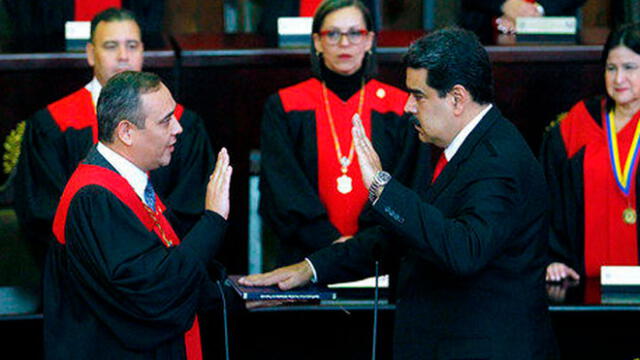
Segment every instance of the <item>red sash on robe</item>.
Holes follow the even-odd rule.
[[[122,8],[122,0],[74,0],[74,21],[91,21],[95,15],[111,7]]]
[[[322,93],[322,83],[314,78],[288,88],[284,89],[279,92],[285,111],[315,111],[318,161],[318,191],[320,199],[327,210],[330,222],[334,225],[343,236],[352,236],[358,231],[358,218],[367,200],[368,193],[362,182],[362,177],[357,158],[355,153],[347,174],[352,180],[353,190],[347,194],[340,194],[337,189],[337,178],[342,174],[327,116]],[[371,139],[371,112],[375,111],[382,114],[391,112],[401,117],[408,95],[400,90],[371,79],[366,85],[361,117],[367,136]],[[352,138],[351,134],[352,122],[352,117],[358,110],[360,91],[356,92],[349,100],[345,102],[327,88],[328,98],[336,131],[338,136],[342,154],[348,156]]]
[[[76,193],[82,188],[89,185],[98,185],[108,190],[131,209],[148,231],[154,231],[161,240],[165,235],[175,246],[179,245],[180,240],[163,214],[166,208],[156,194],[156,210],[155,215],[151,216],[145,205],[124,177],[110,170],[96,165],[80,164],[70,179],[62,195],[53,223],[53,232],[58,242],[64,245],[66,241],[65,236],[65,227],[69,206]],[[201,340],[198,320],[196,315],[192,328],[185,333],[185,347],[188,360],[202,360]]]
[[[587,277],[599,277],[601,265],[638,265],[637,224],[625,224],[622,219],[622,213],[629,205],[636,209],[636,168],[632,169],[631,187],[628,199],[618,187],[614,176],[609,151],[604,119],[601,128],[590,115],[583,102],[574,107],[559,126],[569,159],[583,147],[585,147],[583,169],[584,195],[584,248],[585,270]],[[621,130],[617,134],[620,162],[624,165],[631,144],[640,112]]]
[[[96,110],[96,104],[93,104],[93,99],[90,91],[83,87],[77,91],[47,106],[48,111],[62,132],[66,132],[69,127],[77,130],[89,127],[92,129],[92,140],[95,145],[98,141],[98,128]],[[184,112],[184,107],[177,103],[174,115],[179,122]]]

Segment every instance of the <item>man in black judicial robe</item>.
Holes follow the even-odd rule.
[[[94,79],[83,88],[49,105],[27,120],[15,180],[15,198],[14,205],[22,231],[34,253],[37,264],[41,266],[44,253],[51,238],[51,226],[56,207],[65,184],[77,166],[97,140],[97,122],[95,106],[98,101],[102,86],[114,75],[125,70],[141,71],[143,61],[143,45],[141,41],[140,28],[131,12],[112,8],[99,13],[92,21],[91,39],[86,48],[88,64],[93,67]],[[179,221],[172,224],[179,235],[184,235],[203,212],[203,201],[208,175],[212,170],[215,159],[203,122],[198,115],[178,105],[175,113],[184,131],[179,135],[171,165],[150,172],[152,183],[160,196],[173,210]]]
[[[44,335],[45,355],[46,359],[202,359],[197,314],[217,304],[219,296],[215,278],[207,270],[222,242],[229,210],[229,185],[232,172],[226,150],[221,151],[207,187],[205,202],[206,210],[189,234],[182,238],[176,235],[169,222],[171,213],[154,192],[147,175],[149,171],[170,164],[181,125],[174,116],[176,105],[169,91],[155,74],[127,71],[113,77],[105,86],[98,105],[99,143],[91,149],[85,161],[79,165],[65,188],[54,221],[55,242],[47,256],[44,286]]]
[[[405,58],[407,87],[410,94],[405,110],[416,117],[415,127],[421,140],[444,150],[431,178],[422,175],[411,190],[382,169],[378,155],[365,135],[361,122],[355,119],[353,132],[364,183],[380,226],[341,244],[335,244],[311,255],[303,262],[265,274],[253,275],[240,280],[247,285],[276,285],[284,289],[300,286],[314,279],[321,284],[357,279],[371,274],[374,268],[374,257],[380,257],[382,269],[397,275],[394,350],[394,359],[546,359],[555,357],[555,345],[552,335],[544,285],[548,229],[546,188],[542,170],[523,138],[494,105],[491,68],[487,53],[472,33],[458,29],[444,29],[417,40],[410,48]]]

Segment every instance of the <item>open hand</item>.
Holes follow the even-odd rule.
[[[222,148],[218,154],[215,168],[209,179],[205,200],[205,209],[216,212],[224,218],[227,219],[230,211],[230,184],[232,172],[232,168],[230,165],[230,160],[226,148]]]
[[[313,271],[306,260],[299,263],[277,269],[267,273],[250,275],[243,277],[238,280],[240,284],[247,286],[269,286],[277,284],[281,290],[287,290],[305,285],[309,283],[313,275]]]
[[[353,120],[352,134],[353,138],[364,185],[368,190],[377,172],[382,170],[381,162],[369,139],[366,135],[362,122],[357,112],[353,117],[352,122]]]
[[[547,266],[546,273],[546,282],[558,282],[567,279],[578,281],[580,278],[579,274],[574,270],[568,266],[562,263],[558,262],[554,262]]]

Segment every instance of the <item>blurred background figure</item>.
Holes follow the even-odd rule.
[[[528,0],[462,0],[461,4],[460,21],[461,26],[474,32],[478,35],[482,43],[487,44],[492,43],[494,39],[495,30],[506,33],[512,33],[515,29],[515,18],[520,17],[555,16],[575,16],[577,11],[587,0],[540,0],[536,2]]]
[[[315,10],[322,1],[320,0],[282,0],[276,1],[264,0],[259,2],[262,6],[261,13],[258,24],[257,32],[266,36],[267,40],[270,45],[277,45],[277,35],[278,37],[277,21],[279,17],[293,17],[297,16],[310,17],[314,16]],[[375,21],[377,18],[376,9],[374,0],[363,0],[362,3],[369,11],[371,19],[377,29],[378,25]],[[375,13],[370,13],[372,8]]]
[[[397,173],[399,179],[405,179],[412,162],[412,148],[418,144],[409,121],[402,113],[408,96],[405,92],[376,80],[375,35],[372,19],[368,9],[359,0],[326,0],[320,4],[314,15],[311,54],[312,79],[281,90],[267,100],[261,127],[261,147],[262,153],[260,213],[266,223],[279,239],[279,263],[283,265],[299,261],[310,253],[337,242],[342,242],[369,226],[365,216],[361,217],[367,198],[367,192],[362,182],[351,133],[353,115],[358,114],[363,122],[368,136],[375,145],[384,166]]]
[[[580,277],[599,277],[601,265],[638,265],[637,176],[637,166],[640,108],[640,24],[623,25],[610,34],[602,54],[606,95],[580,101],[568,113],[553,124],[544,139],[541,155],[550,189],[552,202],[551,246],[554,262],[547,267],[547,281],[558,281],[565,278],[576,279]]]

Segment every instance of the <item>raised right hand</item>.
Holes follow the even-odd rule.
[[[205,209],[216,212],[225,219],[227,219],[230,211],[230,184],[232,172],[232,168],[230,165],[230,160],[226,148],[222,148],[218,154],[215,168],[210,177],[205,198]]]

